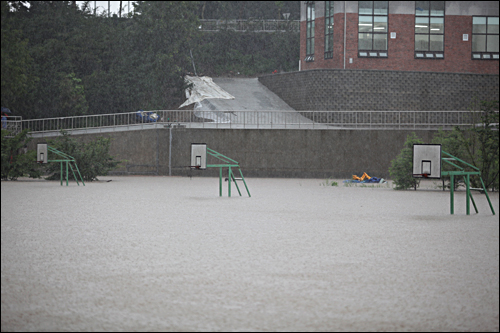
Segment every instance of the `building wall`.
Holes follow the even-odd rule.
[[[132,175],[137,174],[169,175],[169,162],[173,176],[201,176],[218,177],[219,169],[195,170],[186,167],[190,165],[190,151],[191,143],[206,143],[208,147],[239,162],[251,191],[251,177],[315,178],[324,179],[329,177],[350,179],[353,174],[360,176],[365,172],[372,176],[389,178],[389,169],[391,161],[400,153],[407,136],[412,131],[404,130],[273,130],[229,129],[182,129],[172,129],[171,158],[169,154],[170,144],[169,140],[170,134],[168,129],[140,130],[95,134],[75,135],[74,138],[87,142],[100,136],[111,137],[110,154],[117,160],[126,160],[122,165],[110,174]],[[430,143],[435,131],[417,131],[417,135],[426,143]],[[46,143],[46,139],[38,138],[29,142],[28,149],[36,149],[36,143]],[[223,175],[227,177],[227,167]]]
[[[414,71],[498,74],[499,70],[499,60],[471,60],[472,42],[472,15],[479,15],[498,16],[498,2],[490,1],[467,2],[459,1],[447,1],[445,9],[445,42],[444,59],[414,59],[414,18],[415,6],[414,1],[389,1],[389,32],[396,32],[396,39],[388,38],[388,58],[358,58],[358,12],[357,1],[348,1],[347,5],[346,22],[346,42],[345,69],[372,69]],[[305,47],[306,33],[305,10],[301,18],[301,45],[300,50],[301,70],[328,68],[344,69],[344,21],[343,2],[335,1],[334,18],[334,59],[324,59],[324,1],[316,1],[315,36],[315,62],[305,62]],[[469,34],[469,41],[462,41],[462,34]],[[305,7],[304,2],[301,7]]]
[[[363,111],[462,111],[467,110],[475,100],[498,100],[499,88],[499,76],[490,74],[479,74],[424,72],[413,71],[318,69],[313,70],[262,76],[258,80],[296,110]]]

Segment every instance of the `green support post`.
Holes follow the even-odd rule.
[[[450,176],[450,214],[453,215],[454,213],[454,178],[453,174],[451,175]]]
[[[221,198],[222,196],[222,167],[220,167],[219,182],[219,192]]]
[[[482,179],[481,177],[480,180],[484,191],[486,195],[490,208],[493,214],[494,216],[495,214],[495,212],[490,200],[490,199],[487,193],[486,188]]]
[[[231,172],[231,166],[229,166],[228,169],[228,197],[231,197],[231,177],[232,179]]]
[[[471,200],[476,213],[478,213],[478,210],[472,195],[472,193],[473,192],[469,191],[470,198]],[[466,180],[464,177],[464,182],[466,182]]]
[[[240,174],[243,181],[246,189],[249,196],[250,197],[251,197],[250,193],[246,184],[245,180],[241,171],[241,169],[239,170],[240,172]]]
[[[237,189],[240,196],[241,196],[241,192],[238,185],[235,176],[234,178],[234,173],[232,173],[232,178]]]
[[[476,167],[442,150],[442,153],[448,157],[443,157],[441,160],[460,170],[458,171],[442,171],[440,176],[450,176],[450,214],[454,215],[454,176],[463,176],[466,187],[466,214],[470,216],[470,201],[472,201],[476,213],[478,213],[477,207],[471,193],[470,182],[470,175],[478,175],[482,185],[482,187],[488,201],[491,210],[493,215],[495,215],[495,212],[491,203],[487,190],[481,177],[480,170]],[[465,171],[465,168],[458,165],[449,161],[452,160],[461,163],[470,168],[475,171]]]
[[[231,183],[233,180],[240,196],[242,195],[237,183],[237,180],[234,175],[232,168],[238,168],[241,176],[241,180],[243,181],[249,197],[251,197],[248,187],[242,173],[240,166],[238,162],[211,149],[207,147],[207,154],[216,158],[225,163],[222,164],[207,164],[206,168],[212,168],[219,167],[219,196],[222,196],[222,168],[227,167],[228,169],[228,197],[231,197]]]
[[[47,150],[63,158],[64,159],[48,160],[46,162],[60,162],[60,170],[61,174],[60,181],[60,185],[63,186],[63,180],[64,168],[63,163],[66,162],[66,186],[70,185],[69,184],[69,168],[70,168],[79,187],[78,178],[75,173],[75,171],[70,163],[74,163],[74,165],[82,183],[84,187],[85,185],[83,179],[76,163],[76,161],[73,157],[54,148],[47,146]]]
[[[470,215],[470,176],[468,173],[466,177],[467,178],[466,183],[466,215]]]

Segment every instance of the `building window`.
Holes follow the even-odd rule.
[[[473,16],[472,39],[472,59],[482,59],[499,60],[499,17],[484,17]]]
[[[444,1],[416,1],[415,4],[415,58],[420,59],[444,59],[444,10],[445,6]]]
[[[307,62],[314,61],[314,44],[315,22],[315,2],[307,2],[306,23],[306,56],[305,61]]]
[[[325,44],[324,42],[325,47],[325,51],[324,58],[329,59],[333,58],[333,34],[334,18],[333,13],[334,5],[334,1],[325,1]]]
[[[387,57],[388,43],[388,1],[358,1],[358,57]]]

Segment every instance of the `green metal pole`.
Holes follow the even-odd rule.
[[[466,176],[466,214],[469,215],[470,215],[470,199],[469,201],[470,193],[470,176],[468,173]]]
[[[221,198],[222,196],[222,167],[220,167],[220,171],[219,176],[220,174],[219,181],[219,194]]]
[[[78,178],[77,178],[73,168],[71,164],[71,163],[70,161],[69,166],[75,179],[78,186],[79,186],[79,183]],[[76,163],[75,164],[76,166]]]
[[[228,169],[229,167],[228,176],[228,197],[231,197],[231,168],[229,165]]]
[[[233,175],[231,175],[235,185],[240,196],[241,196],[241,192],[239,188],[238,184],[234,176],[234,173],[231,174]]]
[[[483,187],[483,189],[487,198],[489,205],[493,215],[495,215],[495,212],[490,200],[487,190],[481,177],[480,176],[480,180]]]
[[[66,161],[66,186],[68,186],[69,182],[69,178],[68,165],[68,161]]]
[[[248,189],[247,185],[242,173],[241,168],[239,168],[240,174],[244,183],[246,189],[249,196],[250,197],[251,197],[250,193]]]
[[[470,192],[470,198],[474,207],[476,214],[478,213],[478,210],[472,195],[472,191],[468,191]],[[465,179],[464,180],[465,182]]]
[[[450,175],[450,214],[453,215],[454,213],[454,174]]]
[[[60,164],[61,168],[60,172],[61,171],[60,183],[61,187],[63,184],[63,163],[61,160]]]
[[[78,173],[82,182],[83,186],[85,186],[85,184],[82,176],[81,175],[81,174],[75,161],[75,166]]]

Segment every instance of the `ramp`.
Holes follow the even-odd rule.
[[[277,125],[281,124],[306,123],[312,123],[312,121],[304,117],[298,113],[290,113],[293,109],[270,90],[259,82],[257,78],[213,78],[213,82],[236,98],[232,99],[206,99],[195,105],[195,115],[197,115],[196,111],[202,111],[198,115],[212,120],[219,123],[244,124],[270,124]],[[262,111],[249,113],[244,111]],[[279,111],[289,111],[287,113]]]

